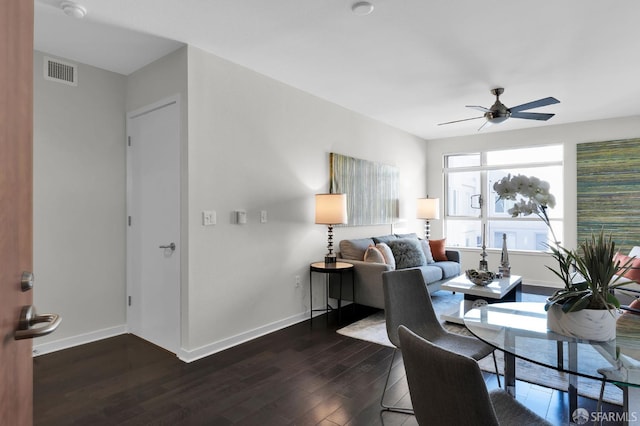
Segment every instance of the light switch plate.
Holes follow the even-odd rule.
[[[236,216],[236,223],[239,224],[246,224],[247,222],[247,215],[245,210],[236,210],[235,214]]]
[[[260,223],[267,223],[267,211],[265,210],[261,210],[260,215]]]
[[[216,212],[214,211],[203,211],[202,214],[202,220],[203,226],[211,226],[216,224]]]

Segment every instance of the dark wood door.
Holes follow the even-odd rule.
[[[33,1],[17,0],[0,0],[0,334],[0,425],[29,425],[33,423],[33,378],[32,343],[30,339],[15,341],[14,336],[22,306],[32,304],[32,291],[22,292],[20,284],[22,272],[32,270],[32,144],[33,108]]]

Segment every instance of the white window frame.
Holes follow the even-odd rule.
[[[488,204],[492,199],[492,192],[487,183],[489,172],[494,170],[523,169],[523,174],[530,175],[525,170],[540,167],[560,166],[562,170],[563,180],[562,184],[564,185],[564,163],[563,159],[544,162],[535,162],[531,163],[519,162],[495,165],[487,165],[487,154],[496,151],[506,151],[510,149],[517,150],[530,148],[559,147],[565,148],[561,144],[537,145],[498,149],[489,149],[484,151],[451,153],[443,154],[444,214],[444,226],[446,230],[450,221],[480,221],[480,230],[489,228],[489,221],[514,221],[511,216],[502,217],[498,216],[489,216]],[[450,215],[449,208],[449,176],[450,172],[480,172],[480,193],[483,200],[478,216],[470,216]],[[448,167],[448,157],[464,155],[480,155],[480,166]],[[561,217],[551,217],[550,222],[554,229],[560,228],[564,231],[564,217],[565,213],[564,208]],[[519,216],[514,220],[534,222],[541,220],[537,215]],[[536,252],[542,252],[547,250],[535,250],[513,249],[509,251]],[[466,249],[477,249],[479,246],[464,246],[460,245],[459,248]],[[495,249],[500,248],[491,245],[489,239],[486,249]],[[564,235],[556,235],[562,240]]]

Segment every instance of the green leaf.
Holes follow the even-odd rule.
[[[615,306],[616,309],[620,308],[620,303],[618,299],[612,294],[611,293],[607,293],[607,295],[606,300],[608,304]]]
[[[571,291],[584,291],[589,289],[589,286],[587,282],[586,281],[584,282],[576,283],[571,286]]]
[[[589,305],[591,298],[591,294],[587,293],[581,297],[577,298],[570,302],[565,303],[562,307],[563,312],[567,313],[568,312],[572,312],[581,310],[585,308]]]

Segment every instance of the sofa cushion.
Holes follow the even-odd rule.
[[[396,264],[395,259],[392,252],[390,248],[387,244],[383,243],[379,243],[375,245],[377,249],[379,249],[382,254],[384,258],[384,263],[388,265],[393,269],[396,269]]]
[[[339,244],[340,250],[340,254],[341,258],[351,260],[363,260],[367,248],[375,242],[370,238],[363,238],[359,239],[341,240]]]
[[[373,245],[370,245],[367,249],[364,256],[364,262],[381,263],[386,263],[383,255],[381,251]]]
[[[388,244],[391,241],[396,240],[399,238],[394,235],[390,234],[389,235],[374,237],[373,238],[373,239],[376,244],[380,243],[384,243]]]
[[[445,244],[445,239],[438,240],[429,240],[430,249],[432,254],[435,261],[447,261],[448,259],[446,255]]]
[[[428,240],[420,240],[421,245],[426,259],[427,264],[430,264],[435,262],[435,261],[432,254]]]
[[[396,263],[396,269],[403,269],[426,265],[426,259],[420,243],[417,239],[407,238],[403,238],[390,241],[388,243]]]
[[[443,279],[447,279],[455,277],[461,274],[461,268],[459,263],[451,261],[439,261],[430,265],[437,267],[441,269],[443,273]]]
[[[415,269],[419,270],[422,274],[426,284],[434,283],[442,279],[442,269],[432,265],[426,265],[422,266],[408,269]]]

